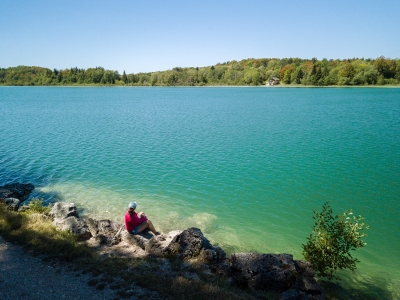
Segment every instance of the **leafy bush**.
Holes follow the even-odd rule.
[[[303,255],[306,260],[310,261],[318,276],[325,277],[329,279],[340,279],[333,274],[339,269],[349,269],[353,271],[356,269],[356,263],[360,261],[351,255],[350,251],[364,247],[365,243],[361,240],[366,234],[361,232],[369,227],[363,223],[359,223],[364,219],[360,216],[353,216],[352,210],[347,210],[340,216],[332,216],[332,210],[328,202],[325,202],[321,213],[315,211],[313,231],[308,238],[307,244],[303,245]]]

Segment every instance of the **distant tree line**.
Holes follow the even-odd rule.
[[[126,74],[125,70],[121,76],[118,71],[106,70],[101,67],[85,69],[72,68],[62,70],[23,66],[4,68],[0,68],[0,85],[117,85],[140,86],[195,86],[218,85],[263,85],[273,77],[278,77],[281,84],[288,85],[334,86],[395,85],[400,85],[400,59],[390,59],[382,56],[376,59],[355,58],[342,60],[286,58],[280,59],[273,58],[253,59],[247,59],[239,61],[230,61],[206,67],[175,68],[171,70],[145,73]]]

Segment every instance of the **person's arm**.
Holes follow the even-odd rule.
[[[147,220],[147,218],[144,213],[145,212],[139,212],[137,215],[138,217],[142,222]]]

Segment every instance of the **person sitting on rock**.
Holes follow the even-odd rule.
[[[159,235],[160,233],[156,230],[151,221],[147,218],[143,212],[138,212],[140,213],[135,212],[136,206],[137,206],[136,202],[132,202],[128,204],[128,209],[125,215],[125,226],[127,231],[132,234],[136,234],[141,232],[147,228],[149,228],[155,235]]]

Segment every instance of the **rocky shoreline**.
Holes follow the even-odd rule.
[[[147,231],[143,233],[134,235],[127,233],[122,223],[110,220],[98,220],[90,218],[80,218],[76,207],[73,203],[57,202],[52,206],[50,214],[54,225],[60,230],[67,230],[75,234],[79,241],[95,249],[104,256],[123,257],[153,257],[165,259],[173,259],[200,265],[204,273],[210,273],[223,277],[233,285],[250,288],[256,290],[273,292],[279,294],[279,298],[283,300],[296,299],[326,299],[320,284],[316,281],[314,272],[309,262],[294,260],[292,255],[286,254],[237,253],[227,256],[224,250],[217,246],[213,246],[203,234],[200,229],[192,227],[185,230],[177,230],[156,236]],[[28,199],[30,194],[35,189],[32,184],[13,183],[0,187],[0,199],[10,210],[22,211],[28,208],[23,202]]]

